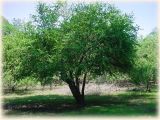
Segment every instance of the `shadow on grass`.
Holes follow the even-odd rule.
[[[4,110],[10,111],[5,113],[7,115],[19,115],[24,113],[27,115],[28,113],[33,115],[36,114],[43,114],[44,112],[44,115],[50,113],[54,115],[108,115],[117,116],[138,115],[150,115],[154,116],[157,115],[157,107],[156,95],[151,93],[150,94],[146,93],[137,93],[129,92],[129,93],[114,95],[107,95],[103,96],[89,95],[85,97],[86,101],[86,105],[84,108],[80,108],[76,105],[75,101],[72,96],[47,95],[43,95],[31,96],[19,98],[8,98],[4,99],[4,103],[3,106]]]

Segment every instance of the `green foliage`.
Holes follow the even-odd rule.
[[[38,81],[35,77],[29,76],[27,77],[26,77],[18,81],[19,88],[27,90],[32,88],[36,86],[38,82]]]
[[[15,29],[13,25],[9,23],[7,19],[6,19],[2,16],[1,15],[2,24],[1,28],[2,26],[2,35],[8,35],[12,33]]]
[[[25,36],[23,32],[20,31],[16,28],[15,27],[13,32],[12,30],[10,34],[5,34],[4,34],[2,40],[3,38],[3,72],[4,72],[3,76],[4,87],[10,89],[15,90],[18,86],[19,88],[19,80],[24,79],[24,77],[26,77],[25,73],[26,69],[23,64],[24,59],[26,59],[26,52],[31,42],[31,39],[29,39]],[[7,32],[5,28],[4,27],[3,32],[5,33]]]
[[[116,81],[125,80],[129,80],[130,79],[128,75],[129,74],[119,73],[121,72],[117,72],[112,75],[108,75],[110,74],[106,75],[106,80],[111,81]]]
[[[26,74],[30,75],[34,74],[40,81],[42,85],[44,85],[48,83],[46,82],[50,82],[53,80],[52,76],[56,73],[55,68],[57,62],[57,58],[58,54],[56,50],[57,43],[58,37],[61,35],[58,33],[59,29],[57,27],[56,22],[58,18],[57,13],[60,4],[56,4],[52,6],[47,6],[47,5],[43,3],[39,3],[37,6],[37,14],[35,15],[33,15],[33,24],[31,23],[26,26],[27,29],[25,31],[26,35],[33,41],[31,45],[27,48],[26,53],[26,59],[24,59],[23,64],[28,71],[27,70]]]
[[[3,77],[3,87],[4,89],[8,89],[14,91],[18,86],[18,81],[15,80],[11,72],[11,70],[6,70],[5,72],[4,70]]]
[[[37,31],[35,41],[32,48],[28,53],[30,54],[30,60],[33,64],[32,70],[39,74],[39,78],[44,78],[48,76],[52,76],[54,70],[61,73],[61,79],[65,80],[69,78],[71,79],[70,73],[77,77],[78,77],[86,72],[91,73],[98,75],[101,75],[106,72],[112,72],[115,70],[119,70],[125,72],[132,67],[132,59],[134,56],[134,46],[136,43],[136,36],[138,27],[133,25],[133,16],[124,14],[113,6],[106,4],[99,3],[93,4],[78,4],[73,7],[70,18],[62,20],[60,26],[54,25],[60,21],[58,18],[63,16],[57,12],[63,8],[63,4],[49,5],[48,7],[46,4],[40,3],[37,8],[37,15],[34,16],[35,23],[37,28],[36,31]]]
[[[134,46],[136,43],[136,33],[138,28],[132,24],[133,22],[133,18],[131,15],[127,15],[122,13],[117,9],[110,5],[97,3],[95,4],[78,4],[75,8],[73,14],[70,19],[62,24],[62,28],[64,36],[62,40],[64,45],[61,52],[62,56],[61,61],[62,59],[63,68],[66,71],[71,71],[78,76],[83,74],[86,72],[92,73],[97,75],[101,75],[107,72],[112,72],[116,70],[124,71],[128,71],[132,64],[132,59],[134,55]]]
[[[137,46],[137,54],[135,60],[135,64],[131,74],[132,74],[132,79],[134,83],[138,84],[142,84],[146,85],[146,86],[150,84],[149,81],[153,81],[156,82],[157,72],[157,55],[158,49],[157,51],[158,45],[158,36],[156,31],[150,34],[141,41],[139,41],[139,46]]]

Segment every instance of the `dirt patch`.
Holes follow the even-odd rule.
[[[135,87],[131,86],[120,86],[117,84],[111,83],[113,84],[108,84],[106,83],[102,84],[88,83],[87,85],[86,83],[85,91],[85,95],[103,95],[117,93],[122,92],[133,89]],[[19,94],[19,92],[15,93],[7,94],[3,95],[6,97],[4,98],[11,97],[20,97],[36,95],[50,95],[54,94],[61,95],[72,95],[72,94],[67,84],[66,84],[59,86],[54,86],[50,91],[50,88],[46,86],[44,90],[40,89],[33,90],[29,91],[25,91],[23,94]]]
[[[129,87],[125,86],[124,87],[114,84],[101,84],[89,83],[87,85],[86,83],[85,92],[86,95],[99,94],[97,95],[104,94],[111,94],[116,92],[120,92],[132,89],[134,88],[130,86]],[[50,93],[51,92],[55,94],[62,95],[71,95],[71,92],[68,86],[69,85],[64,85],[62,86],[57,86],[55,87],[51,90],[46,91],[45,89],[45,91]]]

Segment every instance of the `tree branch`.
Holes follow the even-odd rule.
[[[82,91],[81,92],[82,96],[84,96],[84,92],[86,80],[87,73],[84,74],[84,75],[82,87]]]
[[[80,91],[79,86],[79,79],[80,78],[76,77],[76,85],[79,91]]]

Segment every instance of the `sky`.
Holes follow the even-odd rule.
[[[141,30],[139,30],[138,35],[141,36],[139,35],[145,36],[151,32],[156,26],[157,28],[158,22],[158,4],[155,2],[112,2],[114,5],[122,11],[126,13],[130,13],[133,12],[135,19],[135,23],[140,26]],[[3,16],[10,22],[14,21],[13,20],[13,18],[25,20],[29,20],[30,19],[30,15],[35,13],[36,7],[36,2],[34,1],[27,2],[23,2],[17,1],[19,2],[3,2],[2,5],[2,16]]]

